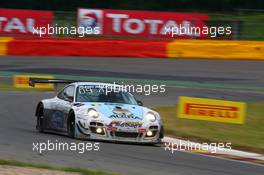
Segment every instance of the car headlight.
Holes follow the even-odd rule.
[[[154,122],[156,119],[156,117],[153,113],[149,112],[145,115],[145,116],[147,120],[152,121],[150,122]]]
[[[99,113],[94,109],[88,109],[88,113],[87,111],[88,116],[94,118],[98,118],[99,117]]]

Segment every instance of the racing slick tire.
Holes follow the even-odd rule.
[[[75,122],[75,117],[73,112],[70,112],[69,115],[67,125],[67,133],[70,138],[75,138],[76,132],[76,130],[75,125],[76,127]]]
[[[159,136],[160,141],[162,138],[164,138],[164,128],[162,124],[160,131]]]
[[[38,106],[37,113],[37,122],[36,129],[41,133],[45,132],[44,131],[44,114],[43,116],[44,112],[44,109],[43,104],[41,104]]]

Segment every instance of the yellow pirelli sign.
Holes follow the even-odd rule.
[[[36,82],[35,87],[33,87],[29,86],[29,78],[43,78],[52,79],[55,77],[51,76],[46,76],[30,75],[15,75],[13,78],[13,84],[15,88],[32,88],[37,89],[35,88],[40,89],[54,89],[54,85],[49,83],[45,84],[47,83],[37,83]]]
[[[198,98],[186,97],[181,96],[179,99],[177,114],[179,118],[189,119],[200,120],[204,120],[218,122],[233,123],[238,124],[242,124],[245,122],[246,108],[246,104],[242,102],[238,102],[221,100],[210,99],[202,98]]]

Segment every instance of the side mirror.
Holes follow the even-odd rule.
[[[65,99],[66,100],[64,101],[73,102],[73,99],[75,99],[71,96],[66,96]]]
[[[71,96],[67,95],[64,91],[64,97],[65,101],[72,102],[73,102],[74,99],[73,96]]]
[[[138,100],[137,99],[137,103],[139,106],[143,106],[143,102]]]

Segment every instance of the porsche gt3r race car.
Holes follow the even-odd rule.
[[[37,123],[36,127],[39,132],[50,131],[65,133],[70,137],[75,138],[98,140],[118,141],[123,142],[150,143],[151,144],[159,143],[163,136],[163,126],[160,117],[158,113],[148,108],[142,106],[142,102],[136,100],[132,94],[124,89],[122,85],[93,82],[76,82],[57,80],[31,78],[29,83],[32,87],[36,83],[70,83],[53,98],[41,100],[37,105],[36,110]]]

